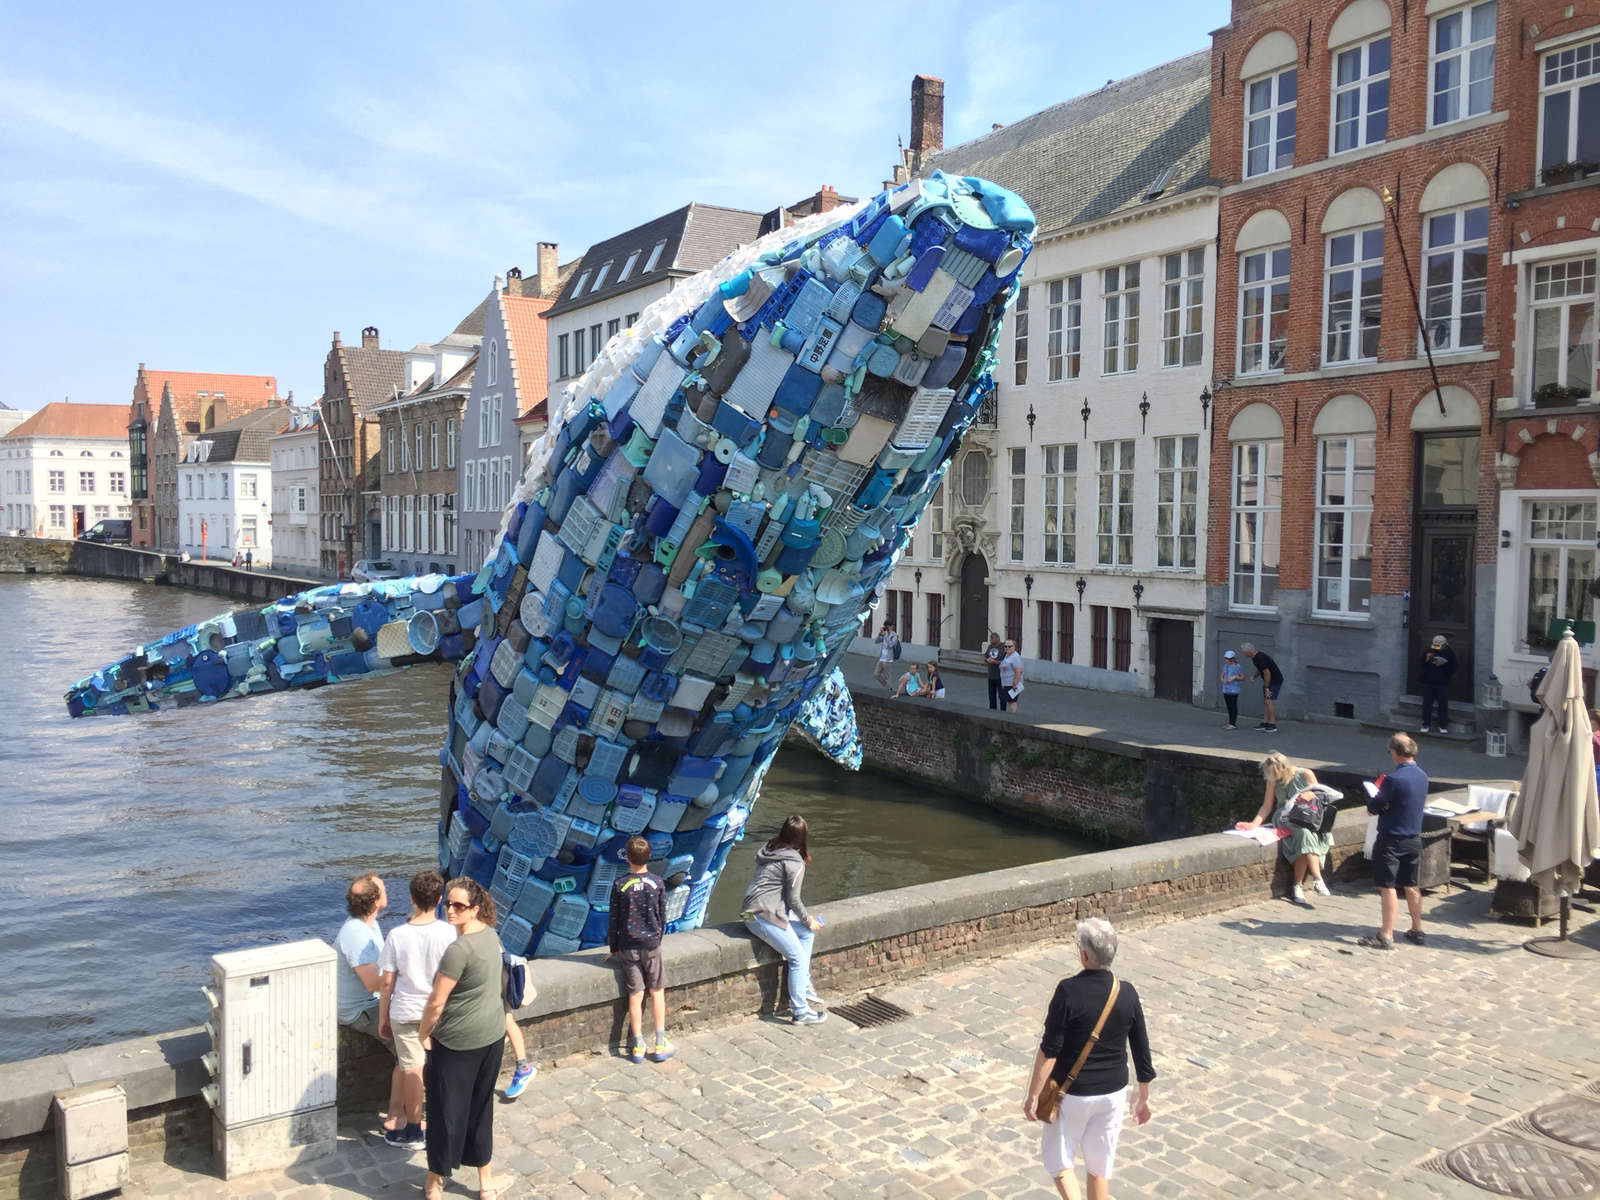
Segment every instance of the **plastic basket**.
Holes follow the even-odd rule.
[[[679,920],[683,917],[692,890],[687,884],[668,890],[665,900],[666,920],[670,922]]]
[[[556,893],[550,882],[535,877],[528,879],[513,907],[513,913],[527,922],[532,927],[537,927],[554,901]]]
[[[557,938],[578,939],[581,935],[589,912],[590,906],[586,896],[574,892],[557,896],[551,908],[546,934],[547,938],[552,935]]]
[[[642,832],[649,825],[657,803],[654,791],[625,784],[619,791],[615,802],[612,807],[610,825],[620,833],[633,834]]]
[[[603,738],[596,741],[587,770],[589,774],[608,780],[616,780],[626,762],[629,751],[626,745]]]
[[[546,932],[541,938],[534,952],[534,957],[545,958],[562,956],[575,953],[581,948],[579,938],[559,936]]]
[[[557,853],[564,843],[572,820],[562,815],[539,811],[516,814],[507,844],[529,856],[532,861],[542,861]]]
[[[498,906],[508,908],[514,903],[529,875],[538,860],[531,855],[508,844],[500,850],[491,890]]]
[[[525,954],[533,934],[533,925],[526,919],[513,913],[501,913],[498,932],[503,948],[508,952],[520,955]]]
[[[591,906],[598,907],[608,906],[611,889],[616,880],[626,869],[625,864],[614,860],[601,859],[596,862],[586,893]]]

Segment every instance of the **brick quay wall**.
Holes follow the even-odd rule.
[[[842,997],[1047,942],[1069,945],[1077,919],[1102,914],[1129,931],[1232,908],[1285,892],[1289,876],[1275,849],[1225,835],[1213,834],[1141,845],[856,897],[826,905],[812,961],[818,990]],[[212,1119],[198,1092],[207,1079],[199,1058],[209,1046],[203,1030],[191,1029],[0,1066],[0,1200],[54,1196],[57,1170],[50,1114],[52,1096],[62,1089],[108,1079],[120,1081],[127,1093],[133,1169],[159,1162],[206,1161]],[[782,966],[774,953],[735,924],[670,935],[663,944],[672,1028],[686,1030],[727,1023],[783,1008]],[[619,1048],[627,1014],[616,975],[597,950],[531,965],[538,996],[519,1013],[532,1057],[543,1063]],[[377,1043],[341,1032],[339,1098],[345,1111],[376,1112],[385,1094],[392,1060]],[[1359,858],[1364,824],[1358,813],[1348,813],[1335,828],[1334,871]]]
[[[128,547],[58,539],[0,536],[0,574],[63,575],[173,585],[212,593],[228,599],[262,604],[320,585],[319,581],[233,568],[225,563],[183,562],[176,556]]]

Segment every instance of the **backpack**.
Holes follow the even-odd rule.
[[[535,998],[537,990],[528,985],[526,963],[526,958],[503,950],[502,957],[503,998],[510,1011],[516,1011]]]
[[[897,661],[901,658],[902,652],[901,640],[895,635],[890,645],[892,659]]]

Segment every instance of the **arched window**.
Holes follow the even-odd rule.
[[[1322,222],[1325,247],[1323,322],[1323,364],[1375,361],[1378,356],[1384,251],[1384,205],[1372,190],[1360,187],[1346,190],[1331,203]]]
[[[1268,209],[1253,214],[1241,228],[1234,245],[1239,258],[1239,335],[1238,368],[1240,375],[1281,371],[1285,367],[1290,293],[1290,231],[1287,219],[1277,210]]]
[[[979,507],[986,503],[989,491],[990,469],[987,456],[980,452],[974,451],[967,454],[962,461],[962,502],[970,507]]]
[[[497,340],[491,340],[487,359],[486,372],[486,385],[495,386],[498,381],[498,371],[499,345]]]
[[[1372,572],[1372,521],[1375,479],[1376,422],[1371,407],[1360,397],[1345,394],[1329,401],[1319,410],[1314,426],[1317,448],[1316,532],[1314,609],[1320,613],[1343,616],[1366,616],[1370,603]]]
[[[1243,175],[1249,178],[1292,166],[1294,157],[1297,107],[1297,74],[1298,48],[1293,38],[1284,31],[1273,31],[1258,40],[1244,58],[1240,71],[1245,108],[1243,156]]]
[[[1390,12],[1383,0],[1355,0],[1343,10],[1330,27],[1328,46],[1332,54],[1333,98],[1331,118],[1330,154],[1337,154],[1386,141],[1387,134],[1390,80]]]
[[[1246,405],[1232,420],[1228,434],[1233,457],[1230,493],[1230,605],[1244,608],[1275,608],[1281,533],[1282,472],[1282,423],[1277,411],[1264,403]]]
[[[1488,263],[1489,183],[1482,170],[1469,163],[1455,163],[1436,173],[1424,189],[1419,206],[1423,229],[1423,303],[1428,341],[1435,353],[1481,349],[1484,342]]]

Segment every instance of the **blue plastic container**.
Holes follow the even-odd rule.
[[[534,956],[540,958],[556,957],[576,953],[581,947],[578,937],[561,937],[547,932],[541,939]]]
[[[585,894],[573,892],[557,896],[551,908],[546,937],[577,939],[581,937],[591,908]]]
[[[513,913],[501,915],[498,932],[503,948],[511,954],[524,955],[532,938],[534,927],[528,920]]]
[[[464,873],[486,888],[492,885],[497,864],[497,856],[489,852],[478,837],[473,837],[463,867]],[[483,824],[487,832],[487,820]]]
[[[512,909],[513,913],[527,922],[535,929],[543,919],[555,899],[556,893],[550,882],[536,877],[531,877],[525,883]]]

